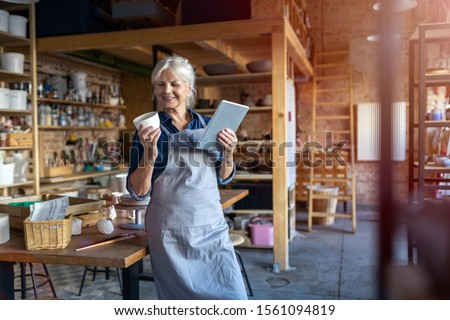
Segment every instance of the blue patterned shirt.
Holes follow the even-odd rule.
[[[147,194],[143,196],[138,196],[135,192],[130,183],[129,178],[131,173],[136,170],[142,157],[144,154],[144,148],[136,131],[133,137],[130,159],[130,165],[127,180],[127,189],[132,197],[137,200],[142,200],[146,198],[152,193],[150,189]],[[161,129],[161,135],[157,143],[158,155],[154,167],[152,178],[152,185],[159,175],[165,170],[168,159],[168,138],[166,133]],[[190,110],[192,117],[192,121],[188,124],[187,129],[200,129],[204,127],[199,117],[203,117],[204,121],[207,125],[212,118],[201,115],[192,110]],[[175,133],[179,132],[178,128],[173,125],[171,117],[163,112],[159,112],[160,121],[170,133]],[[220,185],[225,185],[231,181],[234,177],[236,169],[234,164],[233,173],[226,179],[222,179],[218,173],[221,163],[221,156],[219,156],[216,164],[217,180]]]

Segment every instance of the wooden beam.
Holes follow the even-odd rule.
[[[309,76],[313,76],[313,68],[306,54],[305,50],[301,44],[297,36],[289,22],[285,20],[285,25],[286,35],[288,46],[288,50],[292,59],[294,63],[301,71],[304,75]]]
[[[79,50],[101,49],[133,46],[142,45],[172,44],[194,42],[207,40],[226,39],[236,39],[251,38],[260,35],[269,34],[274,26],[282,26],[284,21],[280,19],[276,20],[241,20],[189,25],[176,26],[119,31],[73,35],[46,37],[37,39],[37,46],[38,52],[63,52]]]
[[[277,142],[276,148],[273,148],[273,160],[275,165],[273,169],[273,203],[274,243],[274,270],[289,270],[288,227],[288,194],[287,169],[286,165],[287,159],[285,152],[280,146],[282,143],[287,141],[287,122],[286,109],[287,103],[286,99],[287,91],[287,42],[283,28],[282,30],[275,30],[272,34],[272,89],[273,101],[272,124],[272,139]]]

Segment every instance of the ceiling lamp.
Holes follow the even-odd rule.
[[[380,41],[381,38],[379,34],[375,34],[373,35],[369,35],[367,38],[368,41],[372,42],[376,42]],[[394,32],[392,35],[392,39],[390,40],[399,40],[401,37],[399,33],[398,32]]]
[[[399,12],[408,10],[412,9],[416,7],[418,3],[414,0],[394,0],[392,6],[392,10],[395,12]],[[381,11],[382,7],[382,2],[378,2],[373,5],[373,9],[376,11]]]

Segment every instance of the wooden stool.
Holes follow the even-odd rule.
[[[92,271],[93,272],[93,276],[92,281],[95,281],[96,273],[99,272],[104,272],[105,274],[105,279],[109,281],[109,276],[110,268],[108,267],[103,268],[105,269],[98,270],[98,266],[93,267],[93,268],[86,266],[83,274],[82,278],[78,295],[80,296],[81,295],[84,284],[85,279],[88,271]],[[121,293],[123,295],[122,283],[119,268],[116,268],[116,270],[118,277]]]
[[[239,262],[241,271],[245,280],[246,285],[248,290],[248,294],[249,296],[253,296],[253,294],[248,277],[241,256],[239,252],[235,249],[235,253]],[[229,234],[229,235],[234,247],[241,244],[245,241],[244,237],[234,234]]]
[[[25,263],[21,262],[20,265],[20,275],[15,277],[20,277],[21,281],[21,289],[15,289],[15,292],[21,292],[21,299],[26,299],[26,291],[30,290],[34,290],[35,299],[39,299],[38,288],[48,283],[52,291],[54,298],[57,298],[57,295],[49,274],[46,264],[42,264],[45,274],[34,273],[33,263]],[[31,277],[32,283],[31,287],[26,287],[26,277]],[[41,283],[37,283],[36,280],[37,276],[45,279]],[[26,265],[28,264],[31,273],[26,273]]]

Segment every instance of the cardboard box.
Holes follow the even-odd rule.
[[[18,198],[14,198],[0,201],[0,212],[9,214],[10,225],[11,229],[19,230],[23,230],[23,223],[25,219],[29,217],[30,210],[28,206],[34,202],[50,200],[63,197],[59,195],[41,194],[43,195],[38,195]],[[94,213],[103,210],[106,205],[106,200],[101,200],[87,199],[83,198],[69,197],[69,206],[66,212],[66,216],[73,214],[74,218],[78,215],[89,213]],[[14,204],[22,204],[20,205],[11,205]]]

